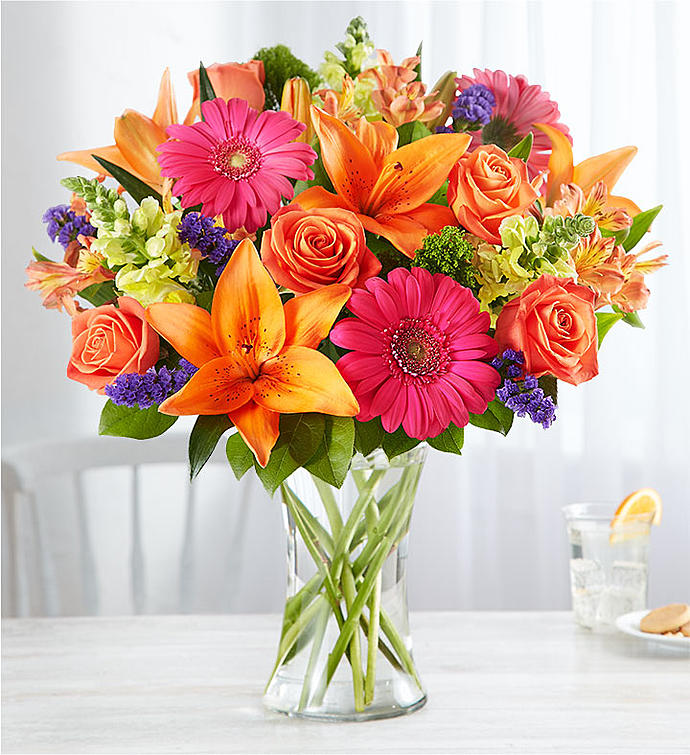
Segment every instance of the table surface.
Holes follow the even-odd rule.
[[[293,719],[263,709],[260,695],[271,666],[280,624],[279,616],[268,615],[14,619],[3,621],[3,752],[136,753],[183,752],[305,753],[522,752],[690,753],[690,655],[616,633],[595,635],[574,626],[570,613],[560,612],[413,613],[412,624],[416,658],[430,699],[426,707],[410,716],[374,722],[334,724]]]

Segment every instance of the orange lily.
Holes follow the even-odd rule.
[[[551,139],[552,151],[549,159],[546,202],[551,207],[561,196],[561,185],[573,183],[580,187],[585,194],[589,193],[597,183],[603,182],[608,193],[612,190],[617,181],[637,153],[637,147],[633,146],[622,147],[587,159],[574,166],[571,143],[563,133],[546,124],[533,124]],[[623,209],[632,217],[640,213],[640,208],[630,199],[609,194],[606,198],[606,209]]]
[[[168,415],[227,414],[262,466],[266,466],[279,435],[279,418],[281,413],[319,412],[340,416],[355,416],[359,410],[357,401],[333,362],[315,349],[326,336],[350,293],[349,286],[331,285],[292,299],[283,306],[276,287],[250,240],[245,240],[237,247],[217,284],[210,315],[204,308],[182,303],[155,303],[146,310],[147,321],[184,357],[199,369],[183,388],[160,405],[159,410]]]
[[[337,207],[351,210],[357,214],[366,230],[384,237],[411,259],[422,245],[424,237],[447,225],[458,225],[450,208],[427,202],[447,178],[453,166],[464,153],[471,140],[468,134],[434,134],[397,149],[398,136],[395,128],[381,121],[369,122],[364,118],[359,119],[354,133],[341,121],[318,108],[312,106],[312,118],[320,143],[323,163],[337,194],[330,193],[321,187],[312,187],[299,194],[295,200],[303,209]]]
[[[165,68],[161,81],[156,108],[151,118],[131,109],[125,110],[123,114],[115,119],[114,133],[115,145],[63,153],[57,156],[58,160],[73,162],[102,174],[106,172],[103,168],[92,156],[94,154],[125,169],[156,190],[161,191],[163,183],[157,158],[157,146],[168,139],[165,132],[166,127],[179,121],[171,82],[169,69]]]

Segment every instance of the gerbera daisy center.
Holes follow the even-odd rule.
[[[449,358],[443,333],[431,322],[424,318],[405,318],[394,328],[389,328],[385,332],[389,339],[387,361],[392,373],[400,378],[419,378],[425,382],[429,382],[445,371]]]
[[[245,139],[235,137],[219,142],[209,154],[209,160],[214,170],[230,179],[235,181],[246,180],[255,174],[260,169],[262,161],[262,154],[256,146]]]

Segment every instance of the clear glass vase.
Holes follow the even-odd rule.
[[[389,461],[381,450],[366,458],[356,455],[342,489],[336,489],[300,468],[279,489],[287,532],[288,587],[277,657],[263,700],[268,708],[291,715],[328,720],[363,720],[391,717],[413,712],[425,704],[426,696],[413,661],[408,619],[406,569],[409,526],[418,483],[426,455],[426,446],[420,446]]]

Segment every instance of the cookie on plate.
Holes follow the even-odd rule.
[[[690,605],[677,603],[667,605],[653,610],[643,617],[640,622],[640,630],[647,633],[662,634],[668,632],[674,632],[678,631],[680,627],[690,623]]]

